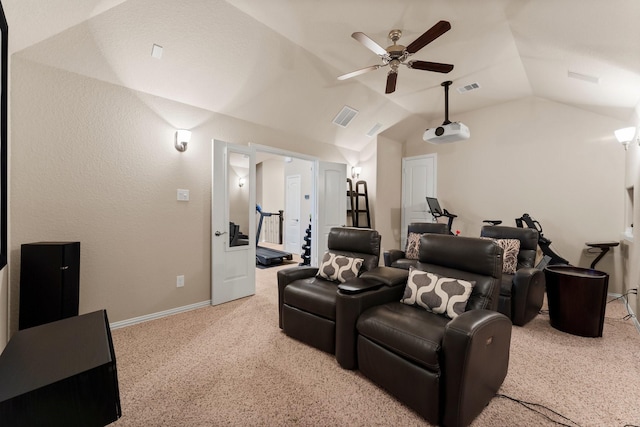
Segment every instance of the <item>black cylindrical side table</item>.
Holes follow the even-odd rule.
[[[596,270],[565,265],[553,265],[544,268],[551,326],[564,332],[585,337],[601,337],[603,329],[609,274]]]

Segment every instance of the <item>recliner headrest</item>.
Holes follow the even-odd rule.
[[[502,271],[503,249],[491,240],[476,238],[435,234],[425,234],[421,236],[419,254],[419,262],[422,263],[439,265],[444,267],[497,278],[501,278]]]
[[[538,231],[532,228],[524,228],[504,226],[483,226],[481,230],[481,236],[497,239],[516,239],[520,240],[520,246],[521,250],[536,250],[538,242]]]
[[[426,233],[445,234],[449,234],[448,225],[443,223],[410,223],[408,226],[408,233],[417,233],[422,234]]]
[[[381,235],[375,230],[350,227],[335,227],[330,230],[328,237],[328,249],[332,250],[352,252],[379,256],[380,252]]]

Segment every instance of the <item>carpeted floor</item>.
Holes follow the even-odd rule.
[[[275,426],[288,425],[311,426],[427,426],[425,421],[358,373],[341,369],[333,357],[287,337],[278,329],[276,271],[283,267],[257,270],[257,295],[218,306],[204,308],[113,331],[123,415],[113,426]],[[509,373],[499,393],[545,406],[568,418],[564,419],[545,408],[537,408],[553,419],[570,426],[609,426],[640,425],[640,334],[631,321],[621,319],[627,314],[623,302],[608,303],[603,338],[584,338],[560,332],[550,327],[547,315],[542,314],[524,327],[513,327]],[[557,424],[507,398],[495,397],[472,426],[549,426]]]

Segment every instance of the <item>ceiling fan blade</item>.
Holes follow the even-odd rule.
[[[365,34],[361,32],[353,32],[352,37],[361,43],[366,47],[372,51],[377,55],[382,56],[386,56],[388,52],[384,48],[374,41]]]
[[[367,72],[376,70],[384,65],[374,65],[372,66],[371,66],[354,71],[337,77],[338,80],[344,80],[363,74]]]
[[[407,53],[413,54],[446,32],[451,29],[451,24],[447,21],[441,20],[419,37],[406,47]]]
[[[391,71],[388,74],[387,82],[386,87],[385,93],[388,94],[392,93],[396,90],[397,76],[398,76],[397,72]]]
[[[453,70],[454,66],[451,64],[438,63],[418,60],[412,60],[407,63],[408,68],[430,71],[442,73],[448,73]]]

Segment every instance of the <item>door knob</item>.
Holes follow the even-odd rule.
[[[226,231],[224,232],[217,231],[213,234],[215,234],[215,236],[220,236],[227,233]]]

